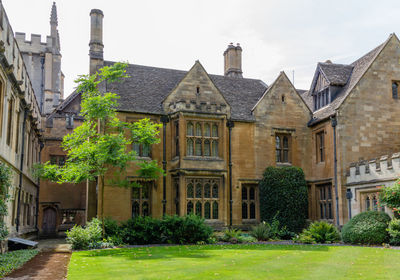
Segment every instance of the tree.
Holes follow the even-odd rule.
[[[396,216],[399,216],[400,212],[400,179],[398,179],[393,185],[386,187],[380,187],[379,197],[380,203],[381,205],[385,205],[393,210]]]
[[[1,254],[3,251],[3,242],[6,238],[8,234],[8,230],[6,225],[4,221],[4,218],[8,213],[7,201],[9,197],[9,189],[11,185],[11,171],[9,167],[5,164],[1,162],[0,163],[0,246]]]
[[[67,153],[67,159],[65,165],[61,167],[47,162],[41,165],[36,166],[36,172],[41,178],[60,183],[79,183],[87,180],[92,181],[98,179],[100,198],[100,217],[104,233],[104,196],[105,176],[114,173],[109,183],[114,186],[135,187],[139,185],[126,179],[125,172],[128,165],[137,162],[139,176],[149,179],[156,179],[162,172],[155,161],[138,161],[134,150],[126,148],[133,143],[148,145],[159,143],[158,137],[160,125],[153,123],[148,119],[143,119],[133,123],[120,121],[117,115],[118,95],[110,92],[103,93],[98,89],[105,83],[116,83],[127,77],[126,72],[126,63],[115,63],[114,65],[102,67],[95,75],[82,75],[74,82],[78,83],[77,91],[82,93],[81,113],[84,118],[83,124],[75,129],[72,133],[63,137],[62,147]]]

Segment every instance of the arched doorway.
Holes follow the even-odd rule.
[[[56,231],[56,226],[57,214],[55,209],[51,207],[49,207],[45,209],[44,208],[43,215],[42,234],[45,235],[54,235],[56,234],[55,229]]]

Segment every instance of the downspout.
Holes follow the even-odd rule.
[[[336,136],[336,132],[337,120],[336,115],[331,117],[331,123],[333,130],[334,153],[334,187],[335,191],[336,209],[336,223],[338,227],[340,226],[339,217],[339,202],[338,191],[337,172],[337,151]]]
[[[38,221],[39,207],[39,203],[40,185],[40,178],[38,178],[37,187],[36,204],[35,223],[35,227],[37,231],[38,235],[39,235]],[[41,152],[44,147],[44,144],[41,140],[40,142],[39,159],[39,163],[41,163]]]
[[[44,94],[44,68],[45,58],[43,57],[41,57],[41,91],[40,106],[40,110],[43,115]]]
[[[232,194],[232,158],[231,139],[232,129],[234,126],[234,122],[230,120],[228,120],[227,125],[229,133],[228,141],[229,149],[229,226],[232,227],[232,207],[233,203]]]
[[[164,174],[163,177],[163,198],[162,202],[163,208],[163,216],[165,216],[166,212],[166,202],[167,204],[166,195],[166,169],[167,165],[166,156],[166,127],[169,120],[168,116],[163,115],[160,119],[163,124],[163,162],[162,160]]]
[[[26,107],[24,110],[24,114],[22,130],[22,137],[21,152],[19,176],[19,185],[17,209],[16,225],[16,229],[17,233],[19,231],[20,219],[20,201],[22,188],[23,172],[24,155],[25,145],[25,136],[26,122],[28,110]]]

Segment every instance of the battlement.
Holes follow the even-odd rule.
[[[389,180],[400,177],[400,152],[389,155],[385,155],[375,159],[367,160],[361,160],[357,162],[351,163],[346,175],[347,177],[347,184],[375,181]]]
[[[42,43],[42,39],[40,34],[31,34],[31,41],[27,40],[26,35],[26,33],[20,32],[16,32],[15,34],[15,38],[22,52],[42,52],[46,50],[46,49],[50,49],[54,47],[56,47],[54,40],[55,39],[50,36],[46,36],[46,41]]]

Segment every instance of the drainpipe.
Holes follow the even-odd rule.
[[[17,210],[16,225],[16,229],[17,233],[19,231],[20,219],[20,201],[22,188],[23,174],[24,153],[25,147],[25,134],[26,122],[28,110],[26,107],[24,110],[23,124],[22,127],[22,137],[21,152],[19,176],[19,189],[18,193]]]
[[[36,209],[35,218],[36,216],[35,223],[35,227],[37,231],[38,236],[39,236],[38,219],[39,207],[39,203],[40,185],[40,178],[38,178],[37,188],[36,203]],[[40,142],[39,159],[39,163],[41,163],[41,152],[44,147],[44,144],[41,140]]]
[[[168,116],[161,116],[161,118],[160,119],[163,124],[163,161],[162,161],[164,173],[163,180],[163,198],[162,202],[163,208],[163,216],[165,216],[166,212],[166,202],[167,204],[166,195],[166,168],[167,164],[166,157],[166,127],[169,120]]]
[[[333,132],[334,150],[334,187],[335,191],[336,209],[336,223],[338,227],[340,226],[339,217],[339,204],[338,191],[337,172],[337,151],[336,136],[336,132],[337,120],[336,116],[332,116],[331,119],[331,124],[333,128]]]
[[[44,114],[43,110],[44,98],[44,68],[45,58],[43,57],[41,57],[41,93],[40,104],[40,108],[41,114]]]
[[[227,125],[229,133],[228,141],[229,143],[229,218],[229,226],[232,227],[232,207],[233,203],[232,196],[232,161],[231,142],[231,137],[232,129],[234,126],[234,122],[230,120],[228,120],[227,123]]]

